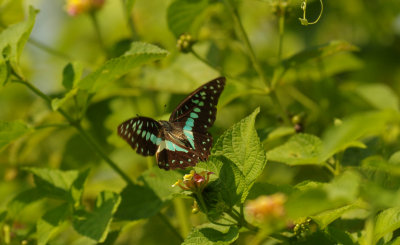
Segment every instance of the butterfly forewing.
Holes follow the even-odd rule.
[[[119,125],[118,129],[118,133],[122,138],[128,142],[133,149],[136,149],[136,152],[144,156],[153,155],[156,153],[158,146],[157,146],[162,140],[160,134],[160,126],[158,122],[150,118],[144,117],[137,117],[128,120]]]
[[[212,126],[215,120],[216,116],[216,106],[218,102],[219,97],[224,88],[225,84],[225,77],[220,77],[209,82],[203,85],[196,90],[181,102],[177,107],[171,114],[169,121],[172,122],[181,122],[185,123],[184,126],[188,131],[207,132],[208,128]]]

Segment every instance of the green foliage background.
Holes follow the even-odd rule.
[[[300,0],[253,0],[195,0],[107,1],[101,10],[72,17],[66,14],[64,0],[0,0],[0,210],[0,244],[328,244],[400,244],[400,194],[399,125],[400,63],[400,4],[397,0],[379,1],[346,0],[325,1],[321,18],[316,24],[303,26],[298,19],[303,17]],[[200,85],[219,76],[226,76],[227,84],[218,104],[217,120],[211,130],[215,141],[209,162],[198,164],[195,169],[215,172],[203,195],[194,195],[170,186],[189,171],[163,171],[156,168],[154,157],[139,157],[116,133],[116,128],[123,121],[138,114],[159,119],[166,119],[179,101]],[[279,192],[286,194],[284,224],[265,226],[253,224],[244,216],[243,208],[249,200]],[[309,0],[306,15],[310,23],[317,19],[321,8],[320,2]],[[177,41],[183,33],[190,34],[195,43],[182,53],[177,47]],[[200,205],[200,212],[192,215],[191,211],[194,198]],[[226,217],[233,218],[235,222],[226,222]]]

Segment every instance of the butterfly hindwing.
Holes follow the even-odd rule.
[[[196,151],[180,142],[169,135],[165,135],[165,140],[161,142],[156,154],[157,162],[159,167],[166,170],[179,168],[183,169],[191,166],[195,166],[199,160],[206,160],[202,158],[198,151]]]
[[[208,128],[212,126],[215,120],[216,116],[216,106],[218,102],[219,97],[223,90],[225,85],[225,77],[220,77],[209,82],[203,85],[196,90],[182,101],[172,113],[169,120],[171,123],[176,122],[183,122],[186,129],[190,131],[203,132],[207,132]]]
[[[118,133],[124,140],[128,142],[131,147],[136,150],[136,152],[144,156],[153,155],[157,152],[158,145],[162,140],[160,133],[160,124],[156,121],[150,118],[144,117],[137,117],[128,120],[119,125],[118,129]]]

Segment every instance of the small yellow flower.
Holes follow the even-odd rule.
[[[192,170],[191,169],[190,174],[188,174],[184,175],[183,179],[184,181],[188,181],[192,179],[195,173],[195,172],[196,171]]]
[[[190,173],[183,176],[183,182],[182,180],[178,180],[172,187],[178,186],[185,190],[190,190],[193,192],[201,192],[209,182],[209,175],[213,173],[212,172],[202,171],[201,173],[197,173],[193,170],[191,170]],[[183,183],[184,185],[180,184]]]
[[[179,179],[177,182],[172,185],[172,187],[174,187],[178,185],[181,185],[179,184],[183,181]]]

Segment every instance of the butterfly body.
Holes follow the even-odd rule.
[[[118,128],[118,134],[130,144],[133,149],[138,153],[145,156],[156,155],[158,166],[166,170],[178,168],[184,168],[195,165],[199,161],[203,161],[207,160],[212,144],[212,136],[207,131],[210,126],[214,123],[216,115],[216,106],[220,95],[223,90],[225,83],[225,78],[221,77],[213,80],[200,87],[184,99],[171,114],[168,121],[161,120],[157,121],[153,119],[145,117],[138,117],[130,119],[122,123]]]

